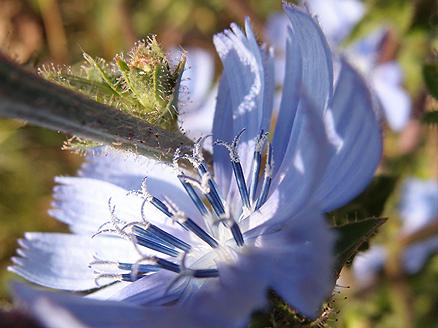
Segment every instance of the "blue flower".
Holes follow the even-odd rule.
[[[180,126],[189,137],[195,140],[200,136],[210,134],[212,129],[214,112],[217,94],[217,85],[214,81],[214,72],[215,68],[213,55],[206,50],[199,48],[189,48],[187,51],[187,61],[186,68],[182,76],[180,95],[180,107],[179,118]]]
[[[402,130],[406,125],[411,115],[411,101],[409,96],[402,86],[403,82],[403,73],[397,61],[379,62],[379,54],[383,40],[387,33],[387,29],[381,28],[347,47],[343,51],[343,55],[347,57],[351,63],[365,75],[375,94],[377,99],[380,103],[384,115],[391,129],[397,132]],[[338,47],[341,43],[350,33],[355,24],[362,18],[365,13],[364,3],[357,0],[306,0],[306,4],[312,13],[316,14],[319,22],[329,41],[334,47]],[[288,18],[281,14],[274,14],[268,21],[266,35],[278,52],[277,68],[277,82],[281,84],[284,71],[284,46],[287,30]]]
[[[52,216],[69,225],[72,234],[28,233],[22,241],[11,270],[37,284],[63,290],[82,291],[100,288],[85,298],[32,290],[21,285],[15,286],[15,294],[43,323],[48,324],[44,304],[52,304],[55,309],[67,309],[69,315],[91,327],[145,325],[191,327],[240,327],[246,324],[251,313],[265,304],[267,291],[270,287],[301,314],[314,319],[333,287],[332,256],[334,238],[321,213],[342,205],[359,193],[372,177],[381,155],[381,134],[370,93],[357,73],[344,61],[340,61],[341,71],[334,86],[331,52],[318,24],[306,13],[290,5],[284,5],[290,21],[283,96],[271,142],[266,131],[271,131],[274,90],[274,65],[272,51],[258,45],[247,19],[244,32],[234,24],[227,30],[215,36],[214,42],[225,69],[220,81],[213,127],[213,164],[210,168],[203,158],[201,148],[205,138],[199,140],[194,149],[182,149],[176,153],[173,167],[155,160],[102,147],[88,157],[77,178],[58,177]],[[192,166],[197,175],[186,173],[181,166],[183,162]]]
[[[438,221],[438,180],[421,180],[410,178],[404,184],[399,208],[402,221],[402,225],[400,233],[401,237],[407,236]],[[366,252],[358,255],[353,264],[353,270],[356,278],[361,285],[366,285],[372,283],[375,278],[377,273],[382,270],[388,256],[388,253],[384,246],[376,245]],[[405,271],[410,274],[418,273],[424,265],[429,256],[438,250],[438,237],[431,237],[423,241],[414,243],[406,248],[403,254],[402,260],[402,264]]]

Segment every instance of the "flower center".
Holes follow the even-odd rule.
[[[213,278],[219,276],[217,262],[235,262],[240,248],[246,244],[239,223],[256,211],[266,202],[271,184],[273,163],[272,148],[267,141],[267,133],[261,131],[256,141],[253,157],[252,168],[248,184],[236,149],[244,129],[231,142],[217,141],[217,145],[224,146],[228,151],[242,207],[239,215],[231,215],[229,207],[217,186],[202,155],[202,148],[205,138],[201,138],[197,141],[191,154],[182,154],[181,150],[176,151],[173,162],[178,178],[203,220],[203,227],[183,212],[168,198],[160,199],[152,195],[147,189],[147,177],[143,181],[141,190],[134,193],[144,199],[141,211],[142,221],[128,223],[116,217],[114,205],[109,201],[111,220],[102,225],[94,236],[103,233],[114,233],[120,237],[131,241],[140,256],[136,263],[114,262],[97,259],[90,264],[97,274],[96,283],[102,286],[101,279],[105,284],[117,281],[133,281],[162,270],[174,272],[182,276],[189,276],[195,278]],[[186,233],[195,234],[197,242],[191,244],[153,224],[147,220],[144,209],[146,203],[150,203]],[[179,165],[179,160],[188,160],[197,172],[197,177],[185,175]],[[261,172],[264,157],[265,161],[263,183],[259,186]],[[154,251],[155,255],[144,255],[141,250],[145,248]],[[108,267],[112,272],[108,273]]]

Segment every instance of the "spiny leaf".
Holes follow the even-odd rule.
[[[358,196],[346,205],[328,214],[329,217],[333,225],[338,225],[371,217],[377,217],[382,215],[386,202],[394,190],[397,182],[397,177],[383,175],[375,177],[367,188]]]
[[[117,83],[117,79],[114,78],[111,74],[111,73],[106,70],[94,59],[90,56],[84,52],[83,56],[86,61],[97,70],[100,75],[100,76],[109,88],[110,87],[113,92],[120,97],[122,96],[122,91],[120,87]]]
[[[332,312],[331,308],[329,306],[325,306],[319,317],[313,320],[307,319],[301,316],[279,296],[272,290],[267,294],[268,304],[265,310],[253,313],[249,327],[252,328],[278,327],[291,328],[297,328],[302,327],[311,328],[324,327]]]
[[[386,219],[382,218],[370,218],[356,222],[353,222],[331,228],[337,235],[337,239],[335,247],[335,255],[336,259],[335,272],[336,276],[339,275],[342,268],[348,261],[352,259],[362,245],[367,242],[377,231],[382,224],[386,222]]]

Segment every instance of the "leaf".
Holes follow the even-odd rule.
[[[351,260],[363,244],[369,241],[371,237],[375,234],[381,225],[386,222],[386,218],[370,218],[356,222],[349,223],[332,228],[337,235],[337,239],[335,247],[335,253],[336,259],[335,270],[336,276],[338,276],[343,266],[350,260]]]
[[[297,328],[325,327],[332,313],[328,306],[324,306],[318,318],[314,319],[306,318],[297,312],[272,290],[269,290],[267,297],[268,301],[264,309],[254,312],[248,327],[251,328],[280,327]]]
[[[423,77],[426,85],[429,92],[434,98],[438,100],[438,62],[437,62],[433,64],[425,64],[423,67]]]
[[[386,202],[394,190],[397,182],[397,177],[381,175],[374,178],[368,187],[358,196],[346,205],[328,214],[328,216],[334,226],[336,226],[354,221],[355,222],[359,220],[371,217],[378,217],[382,215]]]
[[[88,63],[88,64],[95,68],[99,74],[101,78],[112,91],[117,95],[121,97],[122,95],[122,91],[118,85],[116,79],[106,72],[105,70],[96,60],[86,53],[82,53],[84,58]]]

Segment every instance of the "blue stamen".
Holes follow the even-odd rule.
[[[268,144],[268,148],[267,161],[265,170],[265,174],[261,192],[257,201],[256,208],[257,211],[266,201],[269,193],[270,186],[272,181],[272,173],[273,159],[272,148],[270,144]]]
[[[157,198],[153,196],[150,196],[148,200],[152,204],[163,213],[167,216],[170,217],[172,217],[172,213],[170,212],[168,208],[162,201]]]
[[[242,201],[243,205],[246,209],[250,209],[250,204],[249,197],[244,174],[243,175],[243,170],[239,159],[239,155],[237,151],[237,146],[239,142],[241,136],[246,129],[242,129],[239,133],[233,140],[231,144],[229,144],[223,141],[217,141],[216,144],[224,146],[228,151],[236,181]]]
[[[193,277],[198,278],[209,278],[218,277],[219,275],[219,271],[216,269],[200,269],[198,270],[193,270]]]
[[[246,184],[245,179],[243,172],[243,170],[239,161],[235,161],[233,160],[231,161],[234,173],[234,174],[238,187],[244,207],[248,209],[250,208],[250,204],[249,197]]]
[[[135,235],[137,244],[164,254],[174,257],[178,256],[179,252],[179,251],[172,248],[170,248],[164,245],[159,242],[155,241],[151,238],[148,236],[143,236]]]
[[[157,265],[163,269],[174,272],[179,273],[181,272],[180,265],[179,265],[170,261],[160,258],[156,258],[156,261]]]
[[[137,272],[140,273],[145,273],[156,272],[160,270],[160,267],[156,265],[150,264],[141,264],[137,266]],[[123,270],[127,270],[132,271],[135,265],[130,263],[119,263],[118,266],[119,269]]]
[[[151,240],[157,243],[163,244],[168,247],[173,249],[175,248],[174,245],[172,245],[164,241],[156,235],[149,230],[144,229],[134,225],[133,230],[134,235],[145,238],[146,239]]]
[[[185,189],[187,193],[201,214],[203,216],[204,216],[208,215],[208,211],[201,199],[191,184],[186,182],[184,177],[180,175],[178,177],[180,181]]]
[[[213,209],[215,214],[219,217],[223,217],[225,214],[225,207],[221,197],[220,197],[217,186],[214,180],[209,177],[208,182],[209,192],[202,191],[205,196]],[[202,162],[197,166],[198,172],[202,179],[205,175],[209,174],[206,163]]]
[[[196,235],[207,243],[213,248],[217,248],[219,245],[217,241],[206,232],[190,218],[187,218],[183,224],[191,231]]]
[[[214,248],[218,247],[218,242],[192,220],[189,218],[184,218],[181,222],[176,218],[174,214],[171,213],[168,207],[160,200],[150,195],[149,201],[166,215],[170,218],[172,218],[181,225],[187,229],[191,231],[200,238]]]
[[[172,219],[173,215],[169,210],[167,206],[162,201],[155,197],[149,195],[146,199],[147,200],[159,210],[168,217]],[[177,222],[180,226],[186,230],[187,230],[187,228],[183,226],[180,222]],[[143,214],[143,209],[144,203],[142,206],[142,212]]]
[[[262,129],[256,141],[253,157],[253,168],[251,177],[250,196],[251,203],[254,204],[256,201],[258,184],[259,180],[260,170],[262,159],[262,154],[265,142],[267,135]]]
[[[235,240],[237,245],[239,246],[243,246],[244,244],[244,239],[238,224],[235,221],[230,228],[234,239]]]
[[[158,227],[152,224],[148,224],[146,230],[136,224],[133,228],[134,233],[142,236],[142,234],[149,235],[157,239],[153,241],[158,241],[162,243],[171,248],[175,247],[181,250],[186,252],[190,250],[191,246],[178,238],[170,234]]]
[[[225,213],[225,208],[223,204],[223,201],[219,194],[217,185],[213,179],[209,178],[208,183],[208,184],[210,191],[208,194],[210,195],[210,199],[208,199],[212,206],[216,208],[215,213],[219,216],[224,213]],[[206,173],[207,175],[208,171],[207,166],[205,162],[201,162],[198,167],[198,172],[202,179]]]
[[[145,275],[139,274],[135,276],[129,273],[125,274],[121,274],[121,280],[124,281],[129,282],[133,282],[142,278],[146,276]]]
[[[206,194],[205,195],[207,199],[211,205],[215,213],[218,217],[221,217],[225,212],[225,211],[222,204],[217,200],[211,192]]]

